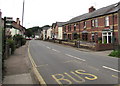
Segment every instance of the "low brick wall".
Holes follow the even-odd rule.
[[[113,44],[96,44],[95,49],[95,51],[108,50],[112,50],[113,48]]]
[[[98,43],[97,45],[97,43],[93,45],[84,44],[80,44],[80,48],[84,48],[96,51],[101,51],[108,50],[112,50],[114,48],[113,45],[114,44],[100,44]],[[76,47],[77,47],[76,43],[74,42],[67,41],[57,40],[49,40],[49,42],[59,43],[62,44],[71,46]]]

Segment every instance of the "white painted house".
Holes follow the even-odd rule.
[[[42,32],[42,39],[45,40],[47,39],[47,30],[51,27],[49,26],[45,26],[41,29],[43,29]]]
[[[57,39],[62,40],[63,38],[63,30],[62,25],[66,23],[64,22],[56,22],[55,29],[56,40]]]
[[[52,39],[52,29],[51,26],[48,30],[47,28],[47,37],[48,39]]]

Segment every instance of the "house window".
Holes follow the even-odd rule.
[[[66,26],[64,26],[64,32],[66,32]]]
[[[71,34],[68,34],[68,39],[71,40]]]
[[[95,42],[95,38],[94,40],[95,35],[96,34],[92,33],[92,42]]]
[[[76,26],[78,25],[74,24],[74,31],[76,31]]]
[[[92,27],[98,27],[98,19],[93,19],[92,22]]]
[[[92,27],[96,26],[95,25],[95,20],[93,18],[92,23]]]
[[[84,30],[86,27],[86,21],[84,21],[83,26],[84,24]]]
[[[95,27],[98,27],[98,19],[95,19]]]
[[[102,32],[102,43],[106,44],[107,43],[112,43],[112,32],[104,32],[106,31]]]
[[[71,31],[71,25],[68,25],[68,31]]]
[[[109,26],[109,16],[106,16],[105,19],[105,26]]]

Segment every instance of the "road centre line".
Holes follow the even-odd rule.
[[[86,61],[86,60],[73,56],[69,54],[64,54],[70,57],[72,57],[79,60]]]
[[[51,49],[54,51],[59,53],[61,52],[55,49]]]
[[[47,46],[46,48],[51,49],[51,48]]]
[[[112,68],[106,66],[102,66],[103,68],[111,70],[116,72],[120,72],[120,71]]]

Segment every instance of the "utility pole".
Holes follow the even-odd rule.
[[[0,86],[2,83],[2,32],[3,34],[2,25],[2,19],[1,14],[2,14],[0,9],[0,65],[1,63],[0,68]]]
[[[24,15],[24,10],[25,0],[23,0],[23,4],[22,15],[22,25],[23,27]]]

